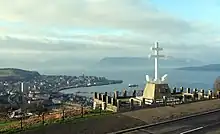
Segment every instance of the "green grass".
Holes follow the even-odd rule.
[[[101,115],[100,113],[100,110],[93,110],[88,114],[83,115],[83,118],[81,115],[69,117],[67,117],[63,120],[62,118],[60,119],[45,120],[45,122],[43,126],[42,121],[33,125],[29,126],[29,125],[24,126],[23,130],[22,130],[19,128],[12,128],[5,130],[2,131],[0,128],[0,133],[8,134],[12,134],[17,133],[21,131],[24,131],[36,129],[40,129],[45,126],[48,125],[59,123],[62,124],[60,123],[64,124],[69,122],[78,123],[76,122],[87,120],[91,118],[98,118],[108,115],[112,114],[112,112],[106,111],[101,111]],[[10,125],[11,123],[15,123],[15,121],[13,122],[3,122],[1,123],[0,121],[0,127]]]
[[[6,76],[12,76],[16,75],[14,71],[12,70],[0,70],[0,75],[1,77]]]
[[[0,127],[6,126],[12,124],[13,123],[17,123],[19,121],[0,121]],[[0,130],[1,130],[1,129],[0,128]]]
[[[0,127],[6,126],[7,125],[11,123],[9,122],[0,122]]]

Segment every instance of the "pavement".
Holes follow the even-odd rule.
[[[202,115],[185,119],[171,122],[168,123],[155,125],[156,126],[146,127],[145,129],[141,129],[124,133],[125,134],[220,134],[220,111],[218,112],[211,113],[204,115]]]

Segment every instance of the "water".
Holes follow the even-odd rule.
[[[106,77],[109,79],[120,79],[124,81],[123,84],[110,85],[102,86],[90,87],[80,88],[70,89],[62,91],[64,93],[73,93],[77,91],[88,92],[106,92],[104,91],[111,92],[115,90],[113,89],[121,90],[125,88],[128,89],[128,84],[137,84],[139,85],[139,89],[143,89],[145,85],[146,81],[145,80],[145,75],[148,74],[153,77],[154,71],[153,69],[142,70],[144,69],[140,69],[138,70],[101,70],[103,71],[97,70],[92,70],[84,71],[85,75],[102,76]],[[211,88],[212,90],[215,79],[220,75],[220,72],[215,72],[195,71],[187,71],[171,69],[161,69],[159,73],[160,73],[160,77],[161,76],[166,73],[168,74],[168,78],[167,76],[168,82],[170,87],[180,87],[182,86],[188,88],[186,87],[193,88],[197,88],[201,89],[202,88],[206,90]]]

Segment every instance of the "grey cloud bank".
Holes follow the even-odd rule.
[[[13,23],[9,25],[0,26],[0,53],[2,66],[11,66],[41,69],[46,68],[69,68],[73,67],[77,68],[85,68],[89,64],[97,61],[104,57],[113,56],[127,56],[131,57],[140,56],[146,57],[150,52],[149,48],[155,41],[159,41],[166,50],[164,53],[171,56],[197,58],[209,62],[214,62],[218,60],[210,58],[220,56],[218,52],[220,43],[219,28],[211,25],[200,22],[188,22],[159,10],[148,1],[140,0],[79,0],[75,1],[71,0],[40,0],[36,1],[24,0],[20,1],[6,0],[0,0],[0,21]],[[122,34],[96,32],[95,34],[86,33],[86,29],[83,33],[74,32],[74,28],[83,29],[91,28],[96,29],[103,28],[122,32]],[[70,29],[73,28],[72,33],[66,31],[58,28],[64,26]],[[22,26],[15,28],[11,26],[18,21]],[[57,28],[57,33],[47,27]]]

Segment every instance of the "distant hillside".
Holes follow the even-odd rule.
[[[0,70],[0,80],[23,80],[30,79],[35,77],[39,77],[41,75],[38,72],[34,71],[29,71],[20,69],[10,68],[3,68],[1,69]]]
[[[149,66],[151,67],[154,66],[154,59],[150,59],[146,57],[107,57],[102,59],[101,59],[98,65],[102,67],[115,66],[135,67],[142,66],[144,67]],[[164,59],[160,59],[159,64],[164,67],[180,67],[189,66],[202,65],[202,62],[197,60],[189,59],[184,59],[168,57],[169,58]]]
[[[220,64],[212,64],[208,65],[194,67],[187,67],[177,68],[178,70],[182,70],[197,71],[220,71]]]

